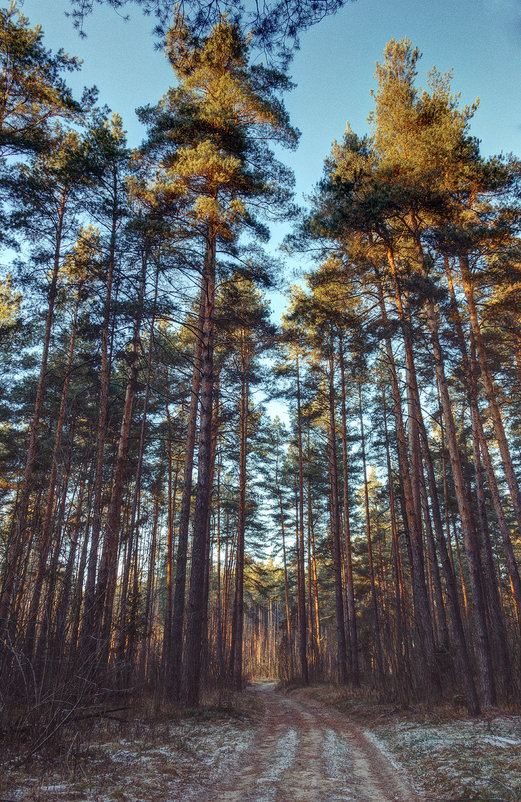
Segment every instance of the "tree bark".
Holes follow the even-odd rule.
[[[205,285],[205,277],[203,276],[200,297],[194,348],[194,362],[185,452],[179,520],[175,586],[173,602],[173,615],[171,625],[166,621],[165,636],[167,640],[166,653],[166,671],[168,687],[172,689],[172,696],[177,702],[180,698],[182,674],[183,642],[183,633],[185,618],[186,573],[188,550],[188,537],[192,491],[193,463],[195,446],[201,377],[205,319],[206,296],[209,290]]]
[[[201,387],[201,402],[197,490],[194,515],[191,571],[187,615],[187,629],[183,676],[183,704],[188,707],[195,707],[199,704],[200,692],[202,631],[204,615],[204,583],[206,563],[207,521],[210,498],[211,459],[212,449],[212,420],[214,369],[213,351],[215,290],[215,237],[209,237],[203,275],[203,285],[205,300],[205,311],[202,335]]]
[[[337,635],[337,664],[338,676],[340,684],[346,684],[348,678],[346,660],[346,639],[344,625],[344,611],[341,566],[342,561],[341,552],[338,492],[335,407],[334,361],[333,338],[331,333],[329,345],[329,407],[328,450],[329,474],[330,484],[332,539],[335,592],[336,625]]]
[[[343,345],[343,339],[340,334],[339,343],[339,350],[341,393],[342,432],[343,497],[344,514],[343,519],[346,567],[347,571],[347,585],[346,589],[349,632],[351,680],[353,687],[360,687],[360,673],[358,655],[358,641],[355,602],[351,537],[350,526],[349,480],[348,459],[346,388],[345,365]]]
[[[297,435],[298,457],[298,521],[297,534],[299,546],[299,561],[298,565],[300,578],[298,590],[299,624],[299,651],[301,675],[302,680],[305,685],[309,684],[309,675],[307,653],[307,622],[306,607],[304,533],[304,485],[303,462],[301,397],[299,356],[297,348],[296,359],[296,381],[297,403]]]

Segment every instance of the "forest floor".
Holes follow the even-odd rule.
[[[356,697],[347,690],[325,685],[279,692],[273,682],[256,682],[244,694],[230,695],[181,718],[174,716],[144,716],[123,722],[105,721],[89,726],[87,732],[78,730],[66,749],[35,756],[28,763],[4,762],[0,755],[0,802],[224,802],[428,802],[465,802],[472,800],[520,802],[521,798],[521,717],[504,715],[472,720],[448,710],[431,713],[393,708],[361,695]]]
[[[418,799],[435,802],[521,802],[521,716],[498,711],[490,712],[478,718],[469,718],[461,708],[457,709],[450,705],[437,707],[433,710],[420,707],[400,708],[391,704],[384,704],[362,692],[358,696],[346,688],[328,685],[320,685],[296,691],[300,698],[309,698],[322,705],[334,707],[354,725],[361,729],[365,737],[374,742],[393,763],[407,773],[410,782],[418,791]]]

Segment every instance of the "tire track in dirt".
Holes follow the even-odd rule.
[[[368,739],[360,729],[339,713],[310,700],[296,696],[287,696],[274,690],[274,683],[260,683],[253,687],[263,698],[266,713],[250,748],[240,754],[240,764],[233,767],[226,778],[217,778],[214,784],[189,795],[190,802],[413,802],[421,799],[406,779],[372,740]]]
[[[297,696],[293,701],[298,705],[303,705],[314,717],[316,724],[327,730],[324,748],[326,755],[326,766],[328,761],[334,776],[341,776],[345,787],[341,793],[351,793],[351,797],[343,795],[339,798],[356,802],[411,802],[422,799],[414,790],[406,778],[380,749],[374,741],[368,737],[344,715],[311,700],[303,700]]]

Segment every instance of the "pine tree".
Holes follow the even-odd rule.
[[[197,704],[199,692],[202,628],[204,616],[204,584],[212,450],[211,444],[214,373],[213,345],[215,321],[216,260],[218,247],[228,248],[245,229],[262,232],[253,215],[253,209],[288,210],[290,175],[274,159],[268,148],[269,140],[290,146],[295,144],[297,137],[276,94],[290,85],[282,74],[262,67],[247,67],[248,43],[236,27],[223,18],[206,39],[198,40],[178,16],[167,37],[167,52],[179,83],[179,87],[170,91],[156,108],[142,110],[141,117],[150,126],[146,152],[160,155],[154,191],[165,192],[182,206],[184,229],[203,251],[201,290],[204,308],[201,329],[201,403],[198,450],[198,475],[193,527],[192,561],[188,607],[185,665],[185,702]]]

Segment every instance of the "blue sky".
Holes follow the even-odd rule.
[[[453,87],[461,96],[462,104],[472,103],[479,95],[480,105],[473,122],[472,132],[482,141],[482,153],[513,152],[521,155],[521,5],[518,0],[358,0],[347,4],[342,11],[306,32],[301,39],[301,47],[290,67],[290,72],[298,87],[285,98],[293,123],[303,132],[298,152],[286,154],[286,160],[295,170],[297,181],[297,200],[309,193],[321,174],[323,161],[334,138],[341,139],[347,120],[357,133],[365,133],[372,102],[369,92],[374,85],[374,68],[388,40],[408,36],[423,54],[420,66],[420,84],[428,69],[435,64],[441,71],[454,70]],[[170,84],[173,75],[164,56],[154,48],[153,23],[130,4],[131,21],[126,23],[111,8],[97,7],[84,26],[88,37],[81,40],[64,13],[68,7],[67,0],[24,0],[22,10],[33,23],[42,23],[47,46],[56,49],[61,47],[84,60],[82,72],[69,81],[79,91],[82,86],[96,84],[100,91],[100,100],[122,115],[131,146],[140,144],[142,131],[133,112],[137,106],[156,102]],[[276,228],[275,240],[282,232]]]
[[[482,140],[484,153],[518,149],[521,132],[521,94],[518,87],[521,74],[521,5],[515,0],[377,0],[356,0],[303,35],[300,49],[289,70],[298,86],[286,99],[294,121],[303,133],[301,148],[293,161],[303,185],[312,184],[320,173],[321,165],[333,138],[341,136],[347,119],[356,132],[363,132],[371,105],[370,90],[373,86],[374,66],[389,39],[408,36],[423,52],[422,67],[425,71],[434,64],[442,71],[454,68],[453,85],[466,104],[479,96],[482,103],[472,129]],[[139,144],[140,130],[134,116],[135,107],[147,102],[153,102],[168,88],[172,73],[162,54],[156,51],[151,33],[153,22],[130,5],[131,22],[126,23],[110,8],[97,7],[86,23],[87,39],[80,39],[63,13],[68,7],[67,0],[23,0],[22,8],[32,22],[42,23],[46,43],[54,49],[61,47],[85,60],[81,76],[73,80],[76,85],[96,83],[100,89],[102,100],[122,114],[133,144]]]

